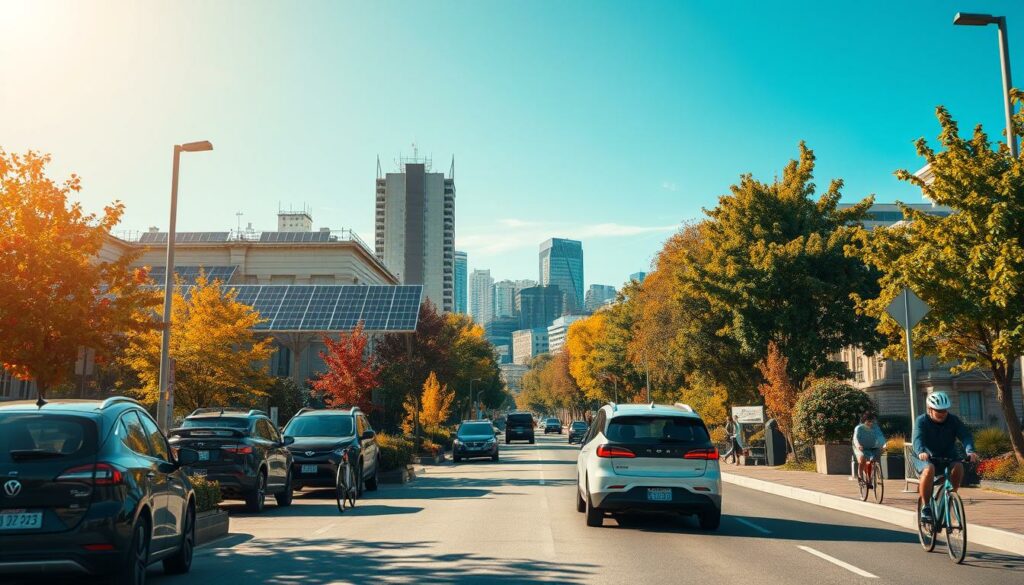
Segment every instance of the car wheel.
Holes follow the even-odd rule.
[[[285,485],[282,491],[274,495],[278,506],[285,507],[291,505],[293,500],[292,477],[290,470],[287,476]]]
[[[499,454],[496,452],[492,457],[492,461],[496,462],[499,461]]]
[[[144,585],[146,580],[146,572],[149,562],[149,534],[148,521],[144,518],[140,518],[133,530],[130,546],[124,565],[114,576],[113,582],[118,585]]]
[[[366,482],[366,487],[365,485],[367,491],[377,491],[378,487],[378,477],[380,465],[379,459],[375,463],[373,475]]]
[[[194,506],[190,504],[186,513],[183,526],[182,543],[179,549],[173,556],[168,558],[163,561],[163,567],[166,574],[183,574],[189,572],[191,566],[196,538],[196,514]]]
[[[716,530],[719,528],[721,520],[721,509],[714,509],[714,510],[701,513],[699,516],[699,523],[702,530]]]
[[[357,487],[356,498],[361,499],[366,491],[365,486],[365,469],[364,464],[362,459],[359,460],[357,479]]]
[[[580,491],[578,482],[577,480],[576,491],[576,511],[582,513],[586,511],[586,503],[584,500]]]
[[[264,509],[265,504],[267,477],[265,471],[260,470],[256,479],[256,486],[254,490],[245,496],[246,508],[249,512],[258,513],[262,513]]]
[[[461,462],[462,458],[460,456],[454,455],[453,456],[453,462],[457,463]]]
[[[535,444],[535,440],[534,438],[530,438],[529,440],[529,444]]]
[[[593,506],[588,487],[585,505],[586,525],[590,527],[601,527],[603,523],[604,514],[602,510]]]
[[[510,440],[507,438],[506,437],[505,443],[506,445],[510,444]]]

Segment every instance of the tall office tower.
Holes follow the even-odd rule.
[[[495,318],[513,317],[516,313],[515,304],[515,283],[509,280],[504,280],[494,284]]]
[[[534,287],[538,285],[537,281],[529,279],[522,279],[514,281],[515,288],[514,291],[514,310],[517,315],[521,311],[520,292],[524,289]]]
[[[470,315],[477,324],[484,326],[492,321],[494,317],[494,281],[490,274],[490,270],[475,269],[469,277],[469,286],[471,295],[469,300],[470,308]]]
[[[542,286],[554,285],[559,287],[563,295],[562,314],[578,314],[584,310],[583,259],[582,243],[580,241],[558,238],[552,238],[540,244],[539,264],[540,282]]]
[[[647,276],[647,272],[638,272],[630,274],[629,278],[630,281],[636,281],[642,283]]]
[[[467,253],[463,251],[455,251],[454,256],[454,312],[467,315],[468,311],[467,296],[468,258]]]
[[[563,314],[562,305],[564,296],[557,286],[540,286],[524,289],[520,292],[521,308],[519,321],[521,329],[545,328],[551,325],[555,319]]]
[[[615,299],[617,292],[614,286],[606,285],[592,284],[586,292],[585,301],[585,310],[592,313],[605,304],[606,301]]]
[[[399,159],[400,172],[382,175],[379,158],[376,185],[376,209],[375,244],[376,254],[393,273],[405,284],[424,284],[424,296],[446,313],[454,310],[454,158],[448,178],[442,173],[431,172],[431,160],[415,157]]]

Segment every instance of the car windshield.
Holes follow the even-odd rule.
[[[244,430],[248,428],[249,424],[249,419],[245,418],[221,417],[201,417],[197,418],[189,418],[184,420],[182,424],[182,428],[230,428]]]
[[[573,422],[571,426],[572,429],[586,429],[588,425],[584,422]]]
[[[458,436],[468,436],[489,435],[493,435],[493,426],[489,423],[466,423],[461,425],[458,431]]]
[[[613,418],[610,422],[606,435],[609,440],[620,442],[641,443],[706,443],[710,440],[706,428],[699,419],[680,416],[625,416]]]
[[[549,424],[555,425],[560,424],[560,420],[554,418],[550,418],[546,421],[548,425]]]
[[[315,415],[313,416],[303,416],[294,418],[289,422],[284,431],[284,435],[296,437],[336,437],[349,436],[353,434],[353,421],[351,416],[343,415]]]
[[[81,417],[32,413],[0,413],[0,464],[46,459],[71,458],[90,456],[96,452],[97,438],[96,425],[89,419]]]

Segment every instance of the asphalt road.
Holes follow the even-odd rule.
[[[168,577],[155,565],[149,576],[157,584],[301,583],[308,585],[335,583],[507,584],[536,582],[596,584],[645,583],[900,583],[999,585],[1024,581],[1024,558],[970,546],[965,565],[952,565],[941,542],[931,555],[920,548],[915,533],[879,522],[733,486],[725,485],[723,523],[717,532],[701,532],[694,519],[668,515],[640,515],[606,520],[604,528],[589,528],[573,505],[576,449],[565,444],[565,435],[540,437],[537,445],[503,445],[501,462],[479,461],[430,467],[417,481],[402,487],[388,486],[360,501],[356,509],[339,515],[329,491],[302,492],[290,508],[269,507],[263,515],[244,514],[240,506],[230,505],[232,535],[197,552],[191,575]]]

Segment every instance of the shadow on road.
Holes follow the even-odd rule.
[[[968,555],[964,562],[964,565],[986,569],[993,569],[1001,571],[1010,570],[1008,571],[1024,573],[1024,557],[1009,554],[997,553],[970,552],[970,545],[968,545]]]
[[[294,495],[297,501],[303,504],[283,507],[268,505],[264,512],[260,514],[247,512],[243,503],[234,503],[222,504],[221,508],[229,511],[232,517],[244,518],[251,517],[319,517],[339,514],[332,490],[317,490]],[[358,501],[354,514],[367,516],[372,515],[391,515],[416,513],[422,511],[423,507],[393,506],[383,505],[375,502],[384,498],[379,497],[387,490],[382,490],[372,495],[368,495]]]

